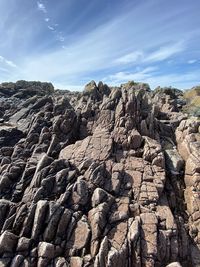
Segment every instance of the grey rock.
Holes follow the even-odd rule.
[[[12,233],[8,231],[5,231],[1,234],[0,239],[0,254],[7,252],[14,252],[14,250],[17,244],[18,238],[17,236]]]

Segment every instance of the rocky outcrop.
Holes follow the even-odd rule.
[[[45,266],[99,267],[168,266],[200,266],[200,201],[200,123],[197,117],[192,118],[182,112],[185,104],[182,91],[170,88],[161,88],[151,91],[148,85],[132,82],[116,87],[109,87],[101,82],[97,84],[93,81],[86,85],[82,93],[54,90],[52,85],[47,83],[20,81],[16,83],[5,83],[0,86],[0,266],[40,267]]]
[[[186,188],[185,187],[184,195],[186,204],[186,208],[188,213],[189,227],[189,235],[193,241],[190,246],[190,249],[194,265],[196,266],[200,266],[200,238],[199,240],[200,232],[200,130],[200,121],[195,118],[190,118],[190,119],[182,121],[176,131],[177,140],[178,144],[178,150],[180,154],[185,161],[185,171],[184,180]]]

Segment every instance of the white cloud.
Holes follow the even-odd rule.
[[[191,60],[190,60],[186,63],[190,64],[193,64],[197,62],[199,60],[193,59]]]
[[[192,37],[193,31],[198,30],[198,23],[194,24],[192,20],[189,20],[187,15],[195,12],[196,20],[199,20],[199,16],[197,17],[195,5],[184,6],[170,0],[170,2],[175,8],[168,10],[169,12],[160,13],[160,8],[165,6],[168,9],[169,3],[163,0],[136,1],[133,8],[127,9],[124,5],[123,12],[116,12],[116,16],[109,16],[109,20],[104,20],[104,15],[100,15],[103,23],[100,23],[94,28],[86,22],[82,24],[82,19],[78,16],[72,21],[66,21],[66,36],[64,31],[60,36],[59,31],[53,23],[57,21],[64,21],[60,17],[61,1],[56,2],[56,8],[52,18],[47,12],[49,7],[44,5],[47,1],[38,0],[38,8],[43,14],[42,22],[47,21],[46,28],[41,26],[41,21],[36,18],[35,14],[30,12],[30,19],[33,23],[25,23],[28,21],[22,16],[14,23],[9,20],[12,15],[13,10],[6,13],[7,8],[0,8],[0,12],[2,19],[0,26],[0,32],[2,32],[2,36],[0,36],[0,50],[3,54],[9,52],[10,57],[20,65],[12,74],[11,79],[20,79],[56,81],[62,84],[76,85],[81,83],[82,79],[89,76],[96,80],[106,76],[120,81],[120,79],[149,80],[153,83],[159,79],[156,69],[149,71],[146,66],[154,64],[157,62],[174,60],[178,65],[178,58],[187,46],[188,51],[197,51],[192,54],[192,58],[198,58],[197,54],[199,50],[198,45],[200,39],[198,34]],[[164,64],[158,64],[159,70],[164,74],[170,68]],[[138,64],[142,70],[132,72],[130,66],[136,67]],[[52,36],[46,36],[45,31],[48,31],[47,25],[52,32]],[[8,15],[9,26],[7,30],[3,29],[4,25],[8,24],[6,17]],[[162,80],[169,78],[167,85],[171,82],[171,76],[162,77]],[[61,42],[59,46],[55,43],[55,39]],[[25,33],[19,38],[19,32]],[[15,14],[19,8],[16,3],[16,7]],[[184,40],[183,44],[176,40]],[[5,5],[0,0],[0,6]],[[69,1],[72,6],[74,1]],[[38,36],[42,37],[38,42]],[[187,69],[191,66],[187,64]],[[67,42],[63,42],[64,38]]]
[[[37,4],[38,10],[42,11],[43,13],[47,13],[47,10],[44,4],[44,3],[38,1]]]
[[[45,18],[44,20],[47,22],[49,22],[50,18]]]
[[[190,72],[190,71],[179,74],[174,73],[158,75],[153,76],[145,80],[147,81],[144,81],[150,84],[152,88],[154,88],[160,85],[161,86],[171,86],[176,87],[181,89],[185,89],[190,88],[196,85],[200,84],[200,71],[198,70],[199,71],[194,71]]]
[[[147,67],[142,70],[135,72],[119,72],[109,76],[109,77],[103,79],[104,81],[114,83],[116,85],[120,83],[121,83],[132,80],[137,81],[142,81],[148,78],[152,77],[153,73],[157,70],[157,67]]]
[[[177,43],[170,44],[163,46],[162,46],[158,49],[153,51],[153,52],[146,51],[142,51],[138,50],[139,51],[132,52],[116,59],[115,62],[117,64],[126,64],[133,63],[131,64],[145,63],[149,62],[147,63],[159,62],[167,59],[185,50],[185,46],[182,41]]]
[[[65,40],[65,38],[62,33],[60,33],[57,35],[57,39],[61,42],[64,42]]]
[[[136,61],[141,60],[144,56],[144,55],[142,51],[136,51],[131,53],[130,53],[123,56],[115,60],[117,61],[114,62],[119,63],[125,64],[129,63],[138,62]]]
[[[155,71],[160,69],[153,67],[147,67],[140,71],[134,72],[119,72],[104,78],[103,81],[109,84],[116,85],[132,80],[136,81],[137,82],[141,82],[148,83],[151,87],[152,89],[158,86],[163,86],[161,87],[169,86],[178,87],[176,88],[184,89],[191,88],[192,86],[200,84],[200,71],[187,72],[180,74],[173,73],[165,74],[158,74],[160,73]]]
[[[13,68],[17,68],[17,65],[12,61],[8,60],[2,56],[0,56],[0,63],[2,63],[8,66]]]
[[[165,46],[164,46],[158,49],[157,51],[153,52],[147,56],[144,60],[144,62],[151,62],[162,61],[167,59],[171,57],[172,56],[176,55],[178,53],[183,52],[181,51],[185,50],[185,45],[184,47],[183,42],[179,42],[171,45]]]
[[[56,30],[55,29],[54,27],[48,25],[48,28],[52,31]]]

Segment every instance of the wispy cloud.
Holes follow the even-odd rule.
[[[200,75],[200,71],[198,70],[194,71],[185,71],[181,73],[173,73],[165,74],[151,75],[153,76],[148,78],[143,82],[146,82],[150,84],[152,88],[154,88],[158,86],[171,86],[183,89],[187,89],[190,88],[195,85],[199,85],[200,83],[200,78],[199,80]]]
[[[49,28],[47,29],[51,29],[49,30],[53,31],[56,29],[54,27],[48,25],[47,27]]]
[[[185,46],[184,46],[183,42],[179,42],[174,44],[165,46],[160,48],[156,51],[148,55],[144,60],[146,62],[151,62],[162,61],[167,59],[185,50]]]
[[[153,77],[151,76],[155,74],[154,73],[158,68],[153,66],[152,67],[148,67],[138,71],[134,72],[119,72],[104,78],[103,80],[109,83],[115,84],[115,85],[120,83],[132,80],[141,81],[143,81],[147,79],[148,78]]]
[[[60,35],[58,35],[58,38],[60,42],[64,42],[65,40],[64,36]]]
[[[115,60],[116,63],[124,64],[131,63],[139,61],[144,58],[144,55],[142,51],[136,51],[131,53],[130,53],[123,56]]]
[[[43,2],[38,1],[37,4],[38,10],[39,10],[44,13],[45,13],[46,15],[47,11],[46,7]]]
[[[59,41],[60,42],[64,42],[65,40],[65,38],[62,32],[59,32],[59,28],[58,30],[59,24],[57,23],[51,23],[51,25],[48,25],[47,23],[47,28],[54,33],[55,39]],[[41,1],[39,2],[38,0],[37,4],[38,10],[42,11],[45,14],[44,21],[48,23],[53,20],[48,16],[47,18],[47,9],[44,3]]]
[[[109,84],[114,85],[118,85],[120,84],[131,80],[138,81],[150,84],[152,89],[158,86],[172,86],[184,89],[190,88],[192,86],[200,83],[200,70],[194,71],[184,72],[180,74],[171,73],[167,74],[163,74],[159,72],[159,68],[155,67],[150,67],[146,68],[142,69],[144,70],[129,72],[119,72],[104,78],[103,81],[108,83]]]
[[[193,60],[190,60],[186,63],[191,64],[193,64],[199,61],[195,59],[191,59]]]
[[[63,32],[59,31],[61,32],[57,32],[56,30],[57,39],[61,42],[64,42],[66,38],[65,37],[63,34]],[[62,46],[63,46],[63,45],[62,44]]]
[[[55,1],[39,0],[33,1],[21,0],[23,4],[19,7],[15,0],[0,1],[0,14],[1,18],[0,31],[0,47],[1,55],[13,60],[9,63],[1,62],[0,68],[9,69],[10,75],[5,75],[5,71],[0,70],[1,79],[11,80],[22,79],[51,81],[64,87],[82,85],[90,78],[98,80],[105,78],[107,82],[112,81],[117,83],[124,82],[131,79],[139,81],[149,82],[152,87],[158,83],[169,85],[194,84],[199,81],[197,69],[200,56],[199,44],[200,40],[200,19],[199,12],[200,4],[199,0],[194,0],[192,5],[186,0],[160,0],[138,1],[127,0],[123,1],[108,0],[97,1],[89,0],[85,6],[82,1],[64,0]],[[169,12],[160,12],[167,9]],[[14,67],[16,61],[18,68]],[[28,16],[23,16],[26,12]],[[23,31],[23,35],[18,34]]]
[[[8,66],[13,68],[17,68],[17,66],[14,62],[9,60],[2,56],[0,56],[0,65],[2,63]]]
[[[137,63],[146,63],[144,62],[150,63],[162,61],[168,59],[173,56],[178,54],[186,49],[186,45],[181,42],[177,42],[173,44],[169,44],[165,46],[163,46],[151,52],[147,51],[141,51],[141,50],[129,53],[115,60],[115,63],[124,64]]]

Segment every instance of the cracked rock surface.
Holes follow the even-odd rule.
[[[15,83],[5,83],[0,85],[0,233],[0,266],[25,267],[114,267],[160,267],[200,266],[200,119],[183,113],[183,108],[180,104],[183,94],[180,90],[160,89],[152,92],[146,84],[127,83],[118,87],[109,87],[101,82],[97,85],[94,81],[87,84],[83,92],[75,92],[56,90],[48,83],[19,81]]]

